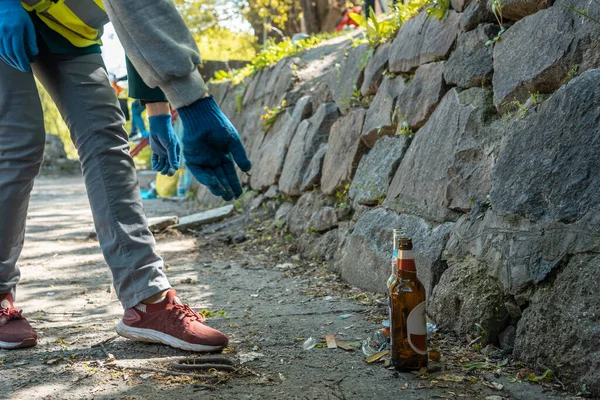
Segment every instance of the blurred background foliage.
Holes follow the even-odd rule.
[[[345,0],[173,0],[191,31],[197,43],[204,60],[225,61],[235,60],[252,61],[258,58],[265,59],[264,53],[277,48],[274,44],[279,44],[288,50],[293,47],[290,39],[294,34],[302,32],[313,34],[333,31],[337,22],[346,8],[363,2],[359,1],[352,2]],[[46,133],[59,135],[65,145],[65,149],[69,158],[77,158],[77,153],[70,139],[68,130],[50,96],[38,82],[38,87],[44,113]],[[315,38],[313,45],[322,39]],[[130,123],[125,125],[128,132]],[[290,51],[279,52],[285,55]]]

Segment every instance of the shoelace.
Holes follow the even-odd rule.
[[[203,314],[193,310],[186,304],[175,304],[172,308],[176,310],[182,315],[178,318],[182,319],[186,317],[190,317],[192,320],[196,320],[202,323],[206,321],[206,317]]]
[[[15,320],[22,319],[22,310],[17,310],[17,309],[13,307],[9,307],[7,308],[0,308],[0,321],[1,319],[10,320]]]

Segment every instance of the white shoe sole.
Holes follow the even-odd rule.
[[[33,339],[27,339],[21,342],[8,342],[0,341],[0,349],[8,349],[8,350],[35,346],[38,343]]]
[[[173,347],[185,350],[197,352],[214,352],[222,349],[226,346],[212,346],[189,343],[165,333],[150,329],[139,328],[131,327],[120,321],[116,327],[116,331],[119,335],[127,338],[136,340],[157,343],[161,343]]]

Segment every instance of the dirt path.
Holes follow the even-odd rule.
[[[360,350],[349,352],[339,349],[316,348],[306,351],[301,346],[309,336],[319,340],[327,334],[337,334],[338,340],[357,342],[376,329],[385,309],[383,299],[346,287],[319,265],[299,261],[289,270],[276,265],[291,259],[266,228],[253,221],[247,228],[249,240],[235,245],[226,231],[192,235],[165,234],[158,237],[158,249],[168,265],[167,273],[180,296],[196,308],[207,309],[215,314],[209,323],[229,334],[233,345],[226,351],[234,360],[240,357],[257,358],[246,363],[233,376],[223,375],[215,390],[209,390],[189,377],[173,377],[124,369],[128,367],[167,368],[173,357],[190,354],[162,346],[134,342],[121,338],[110,340],[103,347],[94,346],[115,336],[114,327],[123,312],[111,288],[110,272],[103,259],[97,242],[87,238],[92,227],[91,216],[81,178],[42,178],[36,184],[30,208],[26,246],[20,261],[23,275],[18,294],[18,307],[23,309],[40,336],[38,347],[16,351],[0,351],[0,398],[21,399],[265,399],[390,399],[394,398],[421,399],[443,398],[492,399],[540,399],[565,397],[542,392],[541,387],[523,383],[508,383],[506,374],[467,374],[454,365],[460,351],[453,339],[438,335],[436,339],[443,348],[453,348],[449,355],[442,351],[442,363],[433,363],[430,372],[420,377],[414,374],[397,374],[378,365],[367,365]],[[183,204],[155,200],[145,204],[149,216],[182,213]],[[490,389],[492,381],[503,385],[502,390]],[[105,351],[117,360],[109,363]],[[339,319],[342,314],[353,314],[348,319]],[[234,223],[232,233],[240,233]]]

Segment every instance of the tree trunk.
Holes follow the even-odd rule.
[[[320,20],[316,0],[301,0],[301,4],[304,17],[305,26],[307,34],[314,34],[320,32]]]
[[[323,32],[330,32],[335,30],[337,23],[342,16],[345,8],[345,1],[341,0],[302,0],[301,4],[304,15],[305,24],[307,33],[312,34]]]

